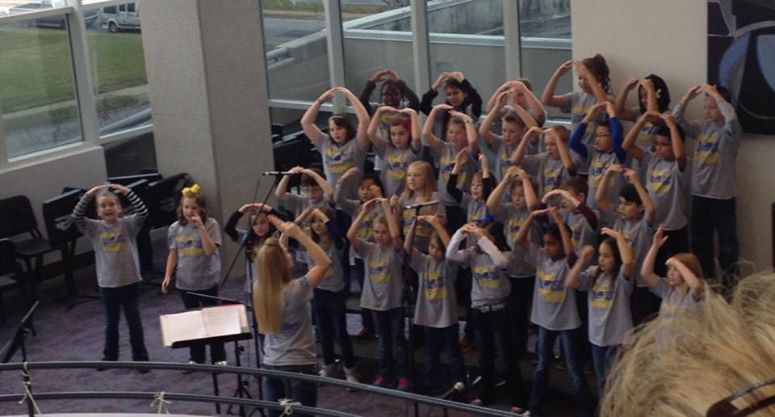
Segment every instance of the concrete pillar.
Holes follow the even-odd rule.
[[[230,214],[242,204],[255,199],[257,174],[274,168],[264,60],[264,48],[259,6],[256,0],[155,0],[140,2],[143,41],[153,118],[157,159],[160,172],[165,176],[187,171],[201,185],[208,204],[208,213],[223,225]],[[221,251],[224,272],[236,251],[237,246],[225,241]],[[258,194],[260,199],[270,186],[266,178]],[[240,261],[232,276],[245,273]]]

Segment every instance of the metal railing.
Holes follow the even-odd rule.
[[[415,414],[417,414],[417,405],[425,405],[431,407],[468,413],[479,416],[515,417],[520,415],[501,410],[486,408],[468,404],[380,387],[311,375],[272,370],[230,366],[200,365],[160,362],[124,362],[78,361],[52,361],[50,362],[33,362],[0,364],[0,371],[22,371],[23,378],[34,370],[71,369],[104,369],[111,368],[145,370],[170,370],[225,374],[234,374],[264,378],[273,378],[311,382],[323,385],[335,386],[360,392],[384,396],[415,403]],[[159,399],[160,392],[91,391],[87,392],[76,391],[68,392],[36,392],[33,384],[31,388],[34,400],[81,399]],[[162,397],[167,400],[210,403],[282,410],[287,410],[287,406],[274,402],[242,398],[169,392],[165,391]],[[300,412],[335,417],[357,417],[357,415],[341,411],[293,405],[292,410]],[[23,398],[27,401],[32,401],[24,392],[20,392],[0,395],[0,402],[18,401]]]

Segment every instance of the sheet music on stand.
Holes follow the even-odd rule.
[[[177,348],[187,346],[194,342],[219,341],[229,341],[246,339],[251,337],[250,330],[248,324],[245,306],[240,304],[211,307],[174,314],[160,315],[160,322],[164,347]]]

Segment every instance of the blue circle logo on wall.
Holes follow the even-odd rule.
[[[746,132],[762,134],[775,134],[775,54],[775,2],[768,0],[708,0],[708,82],[724,86],[731,92],[740,122]]]

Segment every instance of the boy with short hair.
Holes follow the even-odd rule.
[[[743,132],[734,109],[730,102],[729,92],[724,88],[703,83],[690,89],[673,111],[676,119],[686,132],[688,136],[696,139],[693,163],[691,191],[692,197],[692,219],[691,223],[692,251],[699,258],[705,277],[715,276],[713,249],[713,231],[718,232],[719,250],[718,258],[724,283],[729,288],[732,284],[731,279],[738,274],[736,265],[739,255],[739,247],[736,229],[736,187],[735,164],[741,137]],[[684,114],[687,103],[705,91],[704,104],[706,120],[684,120]]]

